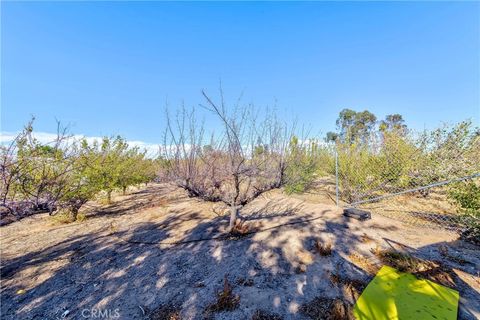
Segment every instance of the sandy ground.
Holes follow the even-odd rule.
[[[277,189],[261,196],[242,210],[247,226],[256,232],[247,236],[224,239],[223,235],[228,220],[221,205],[190,198],[182,191],[172,186],[157,184],[116,199],[114,205],[106,206],[91,204],[86,221],[63,225],[54,224],[48,215],[36,215],[0,228],[1,238],[1,319],[73,319],[98,318],[99,312],[106,312],[111,319],[161,319],[161,310],[177,310],[182,319],[251,319],[255,311],[264,310],[283,319],[308,319],[300,307],[318,297],[334,298],[339,297],[353,305],[356,296],[346,294],[344,286],[331,280],[333,273],[365,285],[381,264],[370,249],[396,247],[420,258],[440,261],[451,277],[449,285],[459,291],[461,296],[459,319],[480,319],[479,248],[456,239],[456,235],[443,230],[410,226],[377,214],[370,220],[362,222],[344,217],[329,197],[324,195],[287,196]],[[239,298],[239,306],[231,311],[209,312],[209,307],[216,301],[217,294],[223,287],[225,276],[233,289],[233,294]],[[316,241],[332,244],[333,251],[330,256],[322,256],[315,251]],[[447,247],[450,259],[440,253]]]

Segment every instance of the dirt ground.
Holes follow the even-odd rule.
[[[436,262],[442,267],[424,274],[460,291],[459,319],[480,319],[480,281],[479,277],[480,251],[478,247],[458,240],[456,235],[440,229],[415,227],[374,213],[371,220],[361,221],[345,218],[328,195],[287,196],[280,190],[274,190],[263,195],[241,210],[250,234],[225,238],[224,233],[228,220],[222,205],[190,198],[180,189],[164,184],[155,184],[116,198],[113,205],[107,206],[91,203],[86,214],[87,220],[70,224],[59,224],[46,214],[36,215],[0,228],[1,238],[1,319],[72,319],[99,318],[132,319],[253,319],[292,319],[308,319],[313,317],[310,307],[329,298],[340,298],[347,306],[353,304],[361,291],[382,264],[372,251],[393,247],[422,259]],[[231,290],[231,305],[220,306],[218,294],[225,288],[225,277]],[[316,244],[332,246],[331,255],[321,255]]]

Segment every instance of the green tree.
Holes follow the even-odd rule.
[[[394,132],[401,135],[405,135],[407,132],[407,125],[406,125],[402,115],[398,114],[393,114],[391,115],[387,115],[385,119],[380,122],[379,126],[379,130],[382,132]]]
[[[342,141],[348,143],[353,143],[356,141],[367,142],[370,135],[375,129],[376,121],[377,120],[375,115],[367,110],[361,112],[357,112],[353,110],[349,109],[343,109],[339,114],[339,116],[336,122],[337,127],[340,133],[339,136]]]

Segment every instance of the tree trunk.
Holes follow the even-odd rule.
[[[110,204],[111,204],[111,195],[112,191],[107,191],[107,203]]]
[[[122,191],[123,195],[126,195],[126,191],[127,187],[125,186],[123,186]]]
[[[232,205],[230,208],[231,213],[230,216],[229,228],[229,232],[232,232],[235,226],[235,223],[237,219],[238,208],[236,205]]]

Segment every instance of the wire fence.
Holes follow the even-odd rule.
[[[474,193],[480,185],[480,140],[478,136],[445,135],[434,135],[412,138],[399,137],[394,135],[360,144],[337,144],[335,154],[336,190],[337,204],[343,202],[344,205],[362,209],[410,224],[441,228],[461,232],[480,225],[480,212],[476,209],[465,212],[458,201],[469,203],[468,197],[477,197]]]

